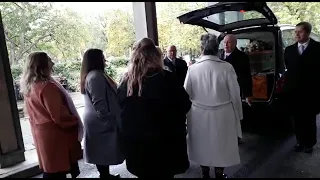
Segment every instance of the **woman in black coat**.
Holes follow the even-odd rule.
[[[189,97],[184,88],[178,85],[177,81],[169,71],[163,70],[163,62],[160,54],[151,39],[145,38],[135,44],[128,71],[125,75],[118,89],[118,96],[122,110],[121,116],[122,122],[121,134],[123,151],[125,155],[127,168],[129,172],[139,177],[150,177],[157,176],[173,178],[175,174],[184,173],[189,167],[189,163],[187,154],[186,135],[186,113],[190,110],[191,104]]]

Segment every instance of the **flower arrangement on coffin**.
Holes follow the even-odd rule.
[[[251,42],[250,42],[247,48],[248,48],[248,52],[253,52],[267,50],[272,50],[272,46],[271,46],[267,43],[260,40],[255,40]]]

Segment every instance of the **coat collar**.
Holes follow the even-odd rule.
[[[299,45],[299,44],[297,41],[294,45],[294,46],[296,50],[296,51],[298,54],[300,56],[304,54],[305,54],[305,52],[309,51],[311,45],[312,46],[316,41],[311,38],[310,37],[308,44],[308,45],[301,55],[299,53],[299,49],[298,51]]]
[[[216,56],[210,55],[202,55],[198,61],[197,63],[201,63],[201,62],[209,60],[219,62],[223,62],[225,61],[221,60]]]
[[[228,62],[228,58],[229,59],[239,52],[240,51],[236,46],[235,48],[226,58],[224,54],[223,59],[223,60],[227,60]]]
[[[310,37],[309,40],[306,42],[302,44],[298,42],[298,47],[300,47],[302,45],[306,47],[308,46],[311,39]]]

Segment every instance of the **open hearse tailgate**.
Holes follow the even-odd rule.
[[[263,25],[274,25],[278,23],[278,21],[271,9],[267,6],[266,2],[220,2],[220,3],[200,9],[189,12],[178,17],[181,23],[193,25],[197,25],[202,27],[212,29],[221,32],[231,31],[231,30],[245,27]],[[240,19],[227,22],[226,21],[220,22],[216,19],[209,17],[211,16],[218,15],[221,13],[234,13],[239,11],[243,17]]]

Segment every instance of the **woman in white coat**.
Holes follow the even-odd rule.
[[[215,174],[216,178],[226,178],[227,176],[223,173],[225,167],[235,165],[240,163],[238,143],[238,137],[242,137],[240,121],[243,117],[242,112],[242,107],[239,87],[236,74],[231,64],[221,60],[217,57],[218,47],[218,42],[216,36],[209,34],[201,35],[201,49],[202,55],[199,61],[190,67],[187,74],[184,86],[189,95],[192,102],[192,106],[187,116],[188,137],[189,159],[193,161],[201,166],[202,170],[203,178],[210,178],[209,172],[211,167],[215,167]]]

